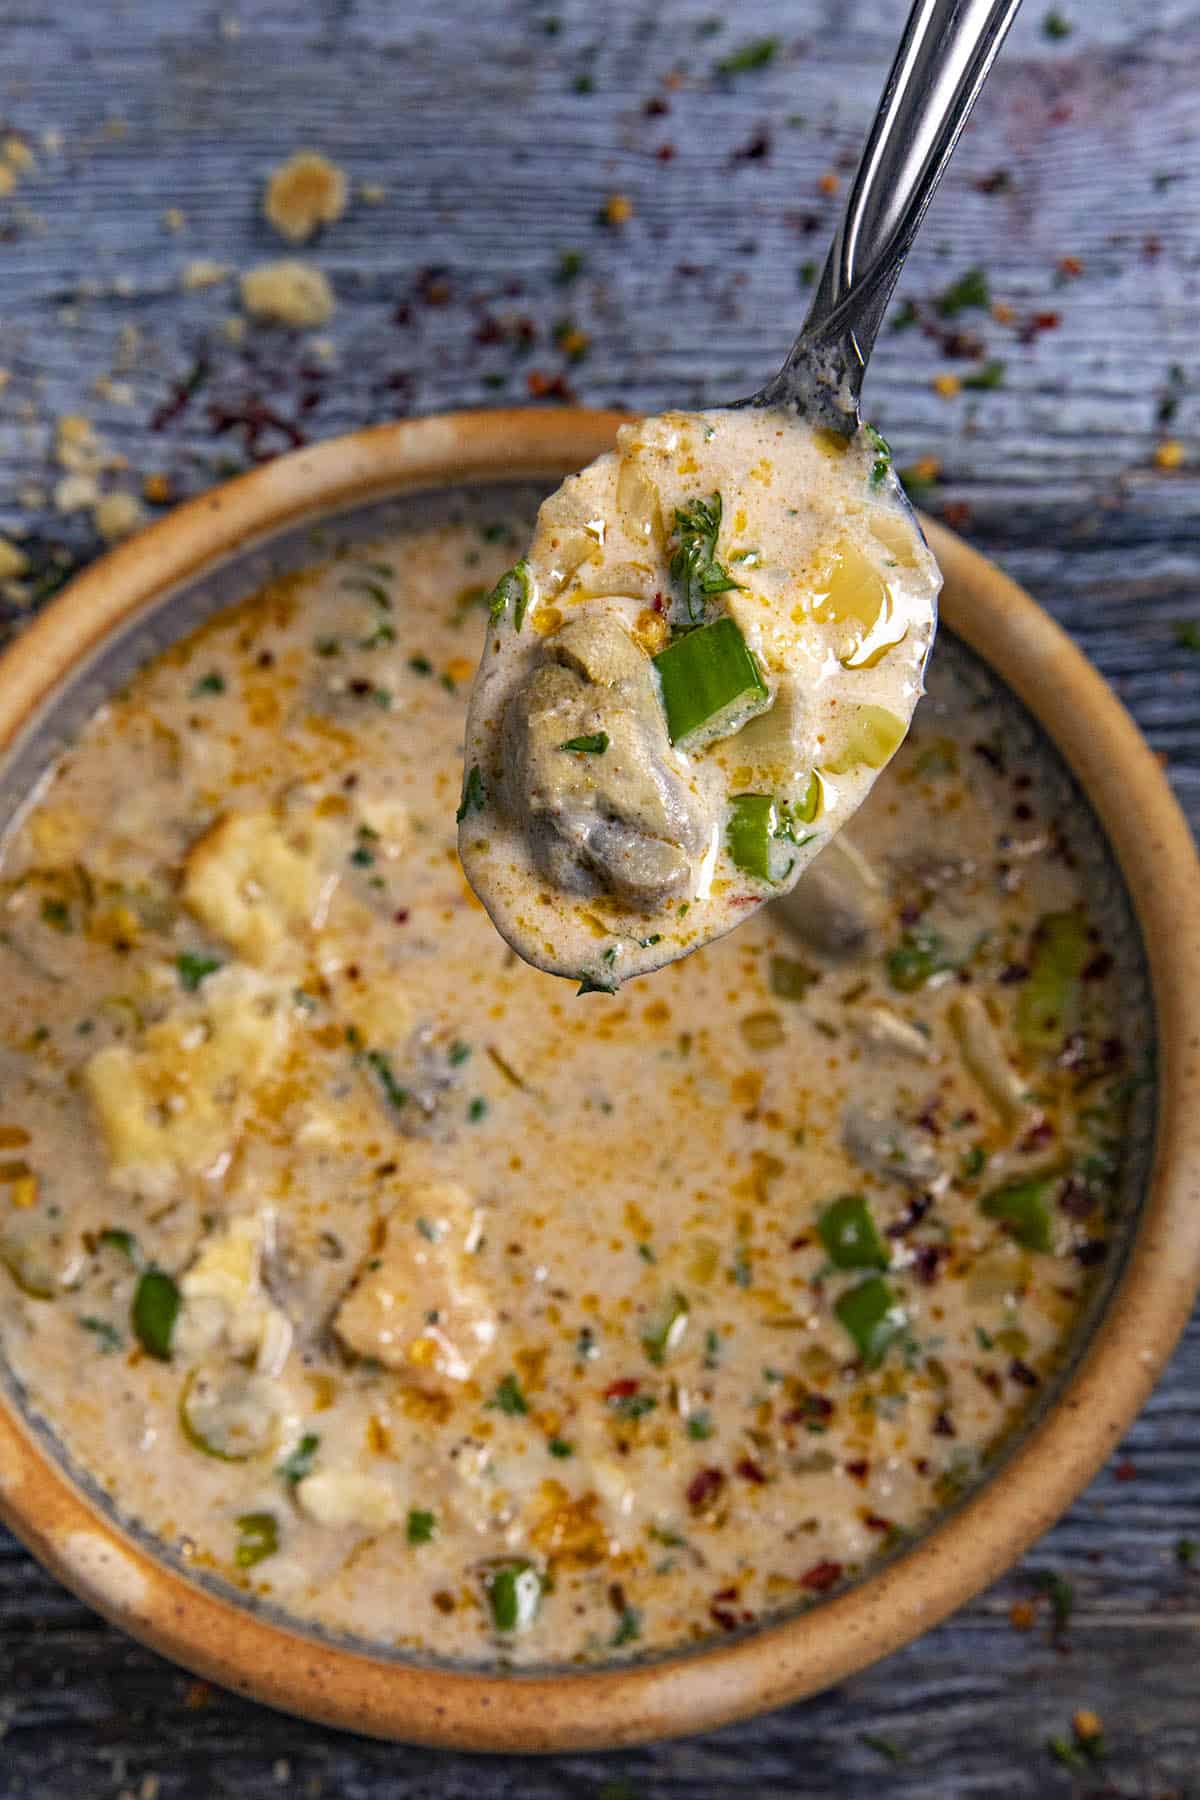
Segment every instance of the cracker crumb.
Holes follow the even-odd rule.
[[[130,535],[145,522],[145,513],[141,501],[134,495],[123,490],[104,495],[93,507],[93,521],[100,535],[107,542],[116,542]]]
[[[311,265],[295,259],[256,266],[241,277],[241,298],[244,309],[256,318],[279,323],[296,328],[316,327],[327,323],[335,309],[334,295],[325,274]]]
[[[282,237],[293,243],[305,242],[322,226],[336,221],[345,210],[347,195],[346,181],[343,171],[318,152],[300,151],[273,171],[269,179],[263,201],[263,215]]]
[[[186,215],[178,206],[172,206],[165,209],[162,215],[162,223],[165,229],[173,233],[177,233],[185,228],[186,222]]]
[[[99,492],[95,476],[83,473],[72,473],[62,477],[55,486],[53,494],[53,503],[56,511],[61,514],[67,514],[93,507],[99,502]]]
[[[207,258],[200,258],[190,261],[185,267],[180,278],[181,286],[186,292],[203,289],[223,283],[232,273],[230,266]]]
[[[1099,1739],[1103,1734],[1103,1721],[1092,1709],[1079,1709],[1074,1714],[1072,1720],[1072,1728],[1077,1739],[1083,1742]]]
[[[173,495],[169,476],[162,472],[150,472],[143,477],[142,486],[143,497],[149,504],[164,505],[171,502]]]
[[[933,378],[932,387],[942,398],[953,398],[961,391],[961,379],[958,375],[951,372],[943,372]]]
[[[606,201],[602,210],[602,218],[607,225],[614,227],[622,226],[632,218],[634,211],[633,200],[626,194],[618,192],[610,195]]]
[[[29,566],[27,555],[7,538],[0,536],[0,580],[12,580],[18,578],[26,572]]]
[[[1180,468],[1185,460],[1185,446],[1178,440],[1168,439],[1158,444],[1154,450],[1153,459],[1155,467],[1161,470],[1170,471]]]
[[[27,172],[36,165],[35,156],[26,142],[16,135],[8,134],[0,144],[0,154],[11,170],[18,174]]]

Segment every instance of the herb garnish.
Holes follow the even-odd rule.
[[[418,1545],[429,1542],[434,1538],[436,1522],[434,1512],[412,1508],[407,1515],[406,1536],[409,1544]]]
[[[182,952],[174,959],[180,982],[185,991],[192,993],[197,991],[206,977],[223,967],[221,959],[199,952]]]
[[[591,754],[602,754],[608,749],[610,740],[606,732],[602,731],[576,737],[565,741],[559,746],[560,750]]]
[[[151,1267],[141,1275],[135,1290],[131,1310],[131,1322],[135,1335],[149,1354],[162,1361],[170,1360],[174,1328],[181,1304],[180,1291],[174,1279],[164,1271]]]
[[[487,1404],[489,1409],[499,1410],[507,1416],[523,1416],[528,1414],[528,1405],[515,1375],[510,1372],[501,1379],[492,1398]]]
[[[514,629],[520,632],[530,600],[532,588],[530,569],[527,560],[522,559],[500,577],[488,596],[487,603],[492,621],[497,622],[505,615],[511,604]]]
[[[769,65],[774,59],[779,49],[779,38],[771,36],[748,41],[716,64],[716,73],[727,76],[754,71]]]
[[[738,589],[738,585],[716,558],[716,548],[722,520],[722,498],[715,492],[708,501],[698,499],[675,509],[674,520],[675,547],[670,558],[670,572],[686,605],[689,620],[694,624],[703,621],[708,596]]]
[[[461,823],[472,811],[480,811],[484,808],[486,797],[479,766],[476,764],[467,772],[463,786],[461,802],[456,814],[456,822]]]
[[[320,1441],[319,1434],[308,1433],[303,1435],[291,1453],[276,1469],[276,1474],[288,1485],[294,1487],[311,1473]]]
[[[887,442],[874,426],[864,423],[863,430],[875,453],[869,480],[869,484],[872,489],[877,489],[883,484],[892,465],[892,452]]]
[[[964,310],[972,308],[988,308],[991,302],[990,290],[986,275],[980,267],[976,266],[966,271],[958,280],[945,289],[937,301],[938,311],[944,317],[952,317]]]
[[[388,1102],[397,1111],[406,1106],[409,1098],[408,1091],[397,1081],[389,1059],[382,1051],[370,1050],[366,1052],[365,1060],[376,1076]]]
[[[251,1567],[278,1551],[279,1544],[278,1523],[274,1515],[266,1512],[256,1512],[239,1515],[236,1521],[239,1533],[239,1540],[235,1549],[234,1560],[237,1567],[243,1569]]]
[[[226,688],[225,677],[218,671],[214,670],[209,672],[195,682],[191,690],[191,697],[195,698],[207,695],[218,695],[224,693]]]
[[[79,1324],[96,1337],[104,1354],[114,1353],[123,1347],[123,1339],[119,1331],[109,1322],[91,1315],[84,1315],[79,1317]]]

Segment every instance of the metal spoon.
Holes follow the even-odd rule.
[[[884,312],[917,230],[979,92],[1015,16],[1021,0],[915,0],[805,323],[780,372],[740,406],[791,406],[813,420],[848,437],[860,426],[859,399],[865,371]]]

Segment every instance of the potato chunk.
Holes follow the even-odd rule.
[[[483,1288],[472,1273],[471,1258],[480,1236],[480,1218],[465,1191],[451,1182],[415,1186],[386,1219],[384,1243],[366,1260],[335,1317],[335,1331],[347,1349],[419,1378],[433,1375],[459,1381],[467,1379],[494,1339],[496,1326]]]
[[[200,996],[145,1031],[137,1048],[114,1044],[98,1052],[84,1067],[84,1083],[99,1121],[110,1159],[110,1177],[115,1185],[157,1197],[169,1194],[182,1174],[217,1177],[228,1163],[255,1091],[282,1058],[290,1028],[286,990],[248,969],[229,969],[209,977]]]
[[[183,900],[208,929],[234,947],[246,960],[262,966],[274,962],[296,934],[322,927],[338,876],[323,867],[311,826],[285,830],[270,812],[227,814],[192,846],[184,869]]]

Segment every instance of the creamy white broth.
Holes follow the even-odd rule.
[[[525,525],[447,527],[362,544],[333,563],[278,583],[153,662],[85,726],[6,843],[0,873],[0,1328],[5,1356],[36,1410],[119,1507],[199,1568],[322,1626],[423,1653],[517,1664],[626,1656],[734,1629],[847,1582],[971,1483],[1055,1373],[1107,1239],[1131,1058],[1118,1039],[1116,977],[1071,854],[1076,822],[1038,766],[1006,767],[1007,718],[948,644],[934,665],[926,714],[862,812],[782,907],[616,997],[574,995],[506,950],[464,880],[454,845],[467,685],[484,636],[479,605]]]
[[[904,735],[920,692],[941,577],[899,490],[885,445],[867,428],[848,442],[782,409],[749,408],[655,417],[622,428],[616,446],[544,501],[527,555],[500,583],[469,714],[459,840],[464,869],[505,939],[535,966],[608,990],[720,936],[793,884],[858,807]],[[735,696],[710,718],[697,693],[714,666],[712,700]]]

